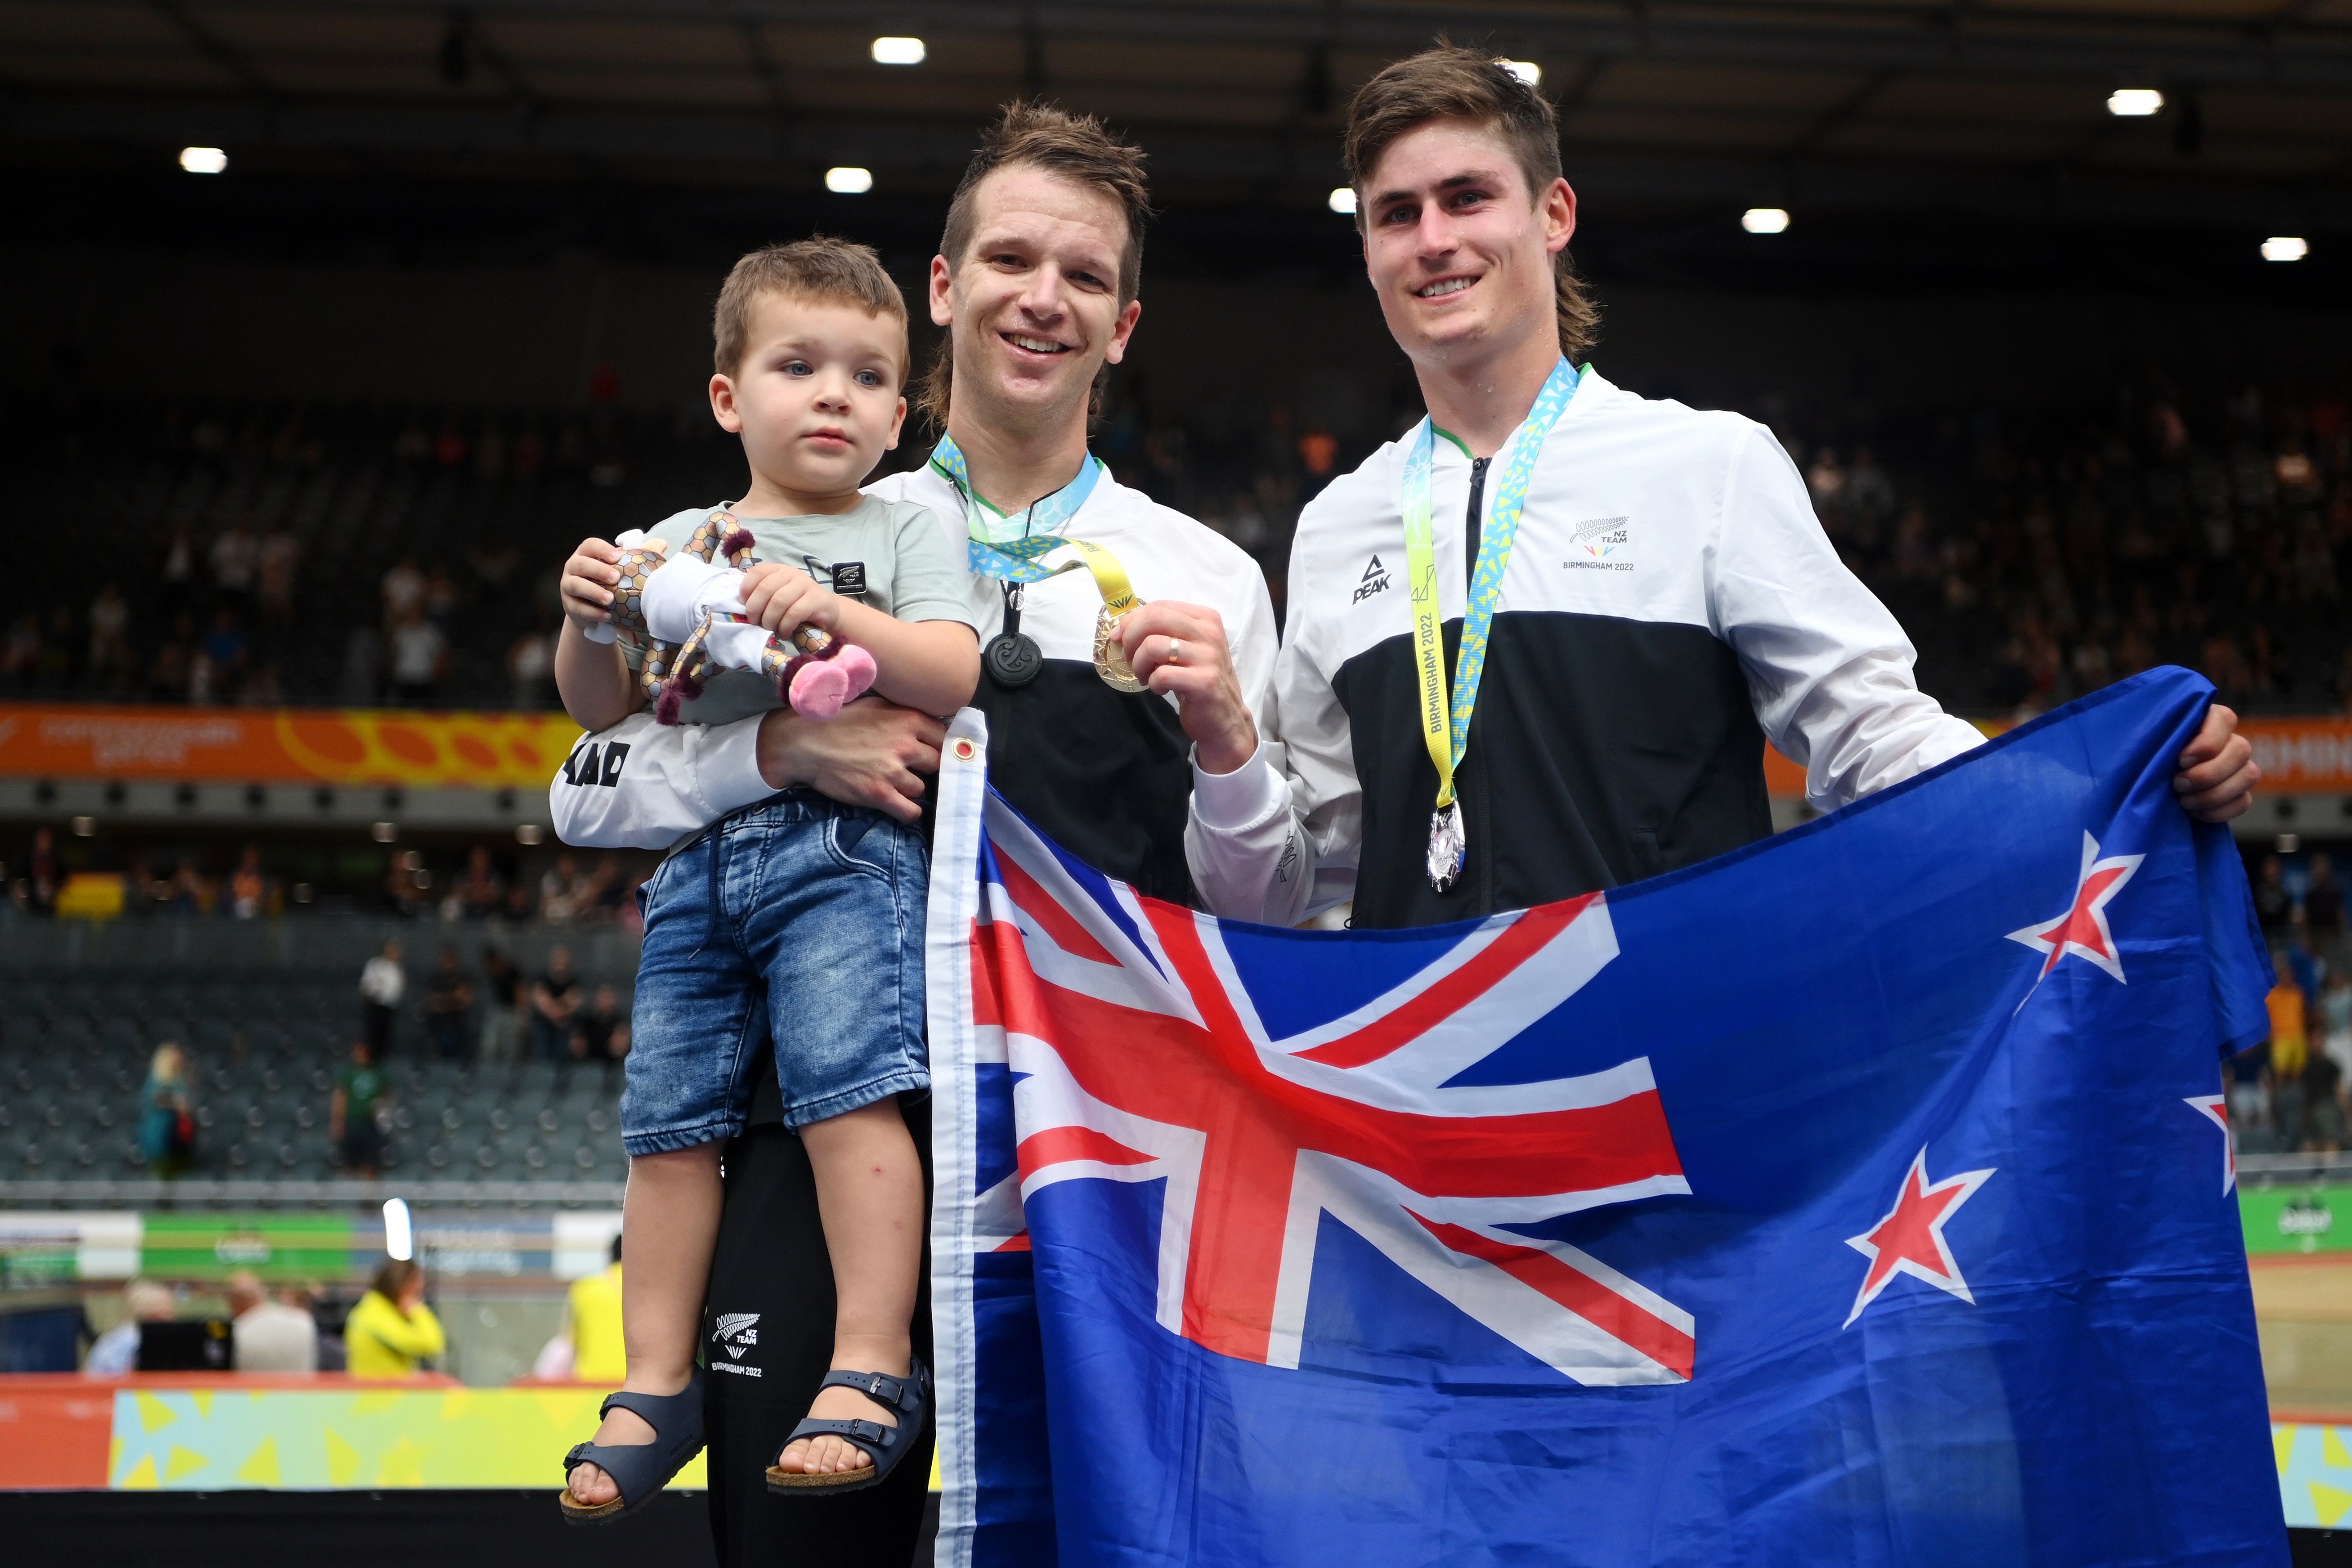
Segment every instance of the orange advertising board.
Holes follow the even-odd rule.
[[[544,789],[582,732],[562,714],[0,705],[0,777],[70,780],[84,779]]]

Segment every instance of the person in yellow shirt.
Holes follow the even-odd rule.
[[[619,1385],[625,1375],[626,1361],[622,1316],[622,1240],[615,1235],[607,1269],[572,1282],[568,1293],[569,1331],[573,1348],[572,1376],[582,1382]]]
[[[377,1271],[371,1288],[351,1312],[345,1329],[348,1371],[356,1377],[406,1377],[421,1370],[423,1363],[446,1354],[446,1339],[441,1325],[424,1300],[425,1281],[422,1267],[409,1260],[388,1260]]]
[[[2278,982],[2266,999],[2272,1027],[2268,1047],[2273,1119],[2281,1149],[2291,1152],[2302,1147],[2306,1107],[2304,1077],[2308,1057],[2306,1000],[2286,956],[2276,958]]]

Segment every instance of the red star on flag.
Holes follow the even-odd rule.
[[[1847,1241],[1872,1260],[1845,1326],[1850,1326],[1897,1274],[1908,1274],[1972,1304],[1973,1298],[1945,1239],[1943,1227],[1994,1171],[1990,1168],[1963,1173],[1932,1184],[1927,1180],[1924,1145],[1904,1179],[1894,1208],[1868,1231]]]
[[[2222,1191],[2225,1196],[2233,1190],[2235,1175],[2233,1143],[2230,1133],[2226,1098],[2223,1094],[2185,1097],[2186,1103],[2216,1124],[2221,1130],[2225,1173]]]
[[[2106,917],[2106,907],[2139,866],[2145,855],[2101,858],[2097,842],[2086,830],[2076,890],[2068,910],[2055,920],[2011,933],[2008,938],[2047,954],[2035,982],[2036,986],[2069,954],[2086,959],[2122,984],[2126,977]]]

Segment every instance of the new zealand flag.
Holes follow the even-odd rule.
[[[2189,821],[2168,783],[2211,688],[2170,669],[2128,680],[1842,812],[1692,870],[1584,899],[1439,929],[1305,934],[1223,922],[1137,895],[1065,855],[985,789],[982,720],[961,715],[948,743],[929,933],[939,1193],[933,1235],[944,1492],[940,1562],[956,1568],[1618,1565],[2283,1563],[2286,1556],[2221,1094],[2221,1056],[2263,1038],[2268,974],[2230,835]]]

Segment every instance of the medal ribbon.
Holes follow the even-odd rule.
[[[965,458],[950,435],[943,434],[929,461],[950,484],[965,505],[969,570],[977,576],[1028,583],[1085,567],[1091,570],[1106,610],[1116,619],[1138,603],[1129,579],[1117,557],[1107,548],[1059,533],[1085,505],[1105,468],[1089,452],[1073,482],[1015,515],[1005,514],[980,497],[970,479]],[[1066,547],[1079,550],[1082,559],[1050,568],[1042,564],[1042,558]]]
[[[1486,651],[1489,629],[1533,469],[1549,431],[1574,395],[1579,375],[1563,357],[1556,365],[1527,417],[1507,444],[1500,476],[1495,483],[1470,588],[1450,696],[1444,680],[1441,601],[1433,542],[1432,488],[1433,426],[1426,415],[1414,432],[1406,457],[1401,487],[1420,722],[1439,779],[1436,804],[1441,813],[1455,802],[1455,770],[1466,750],[1466,738]]]

